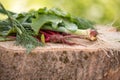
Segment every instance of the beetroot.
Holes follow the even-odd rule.
[[[68,34],[54,31],[48,30],[41,30],[40,29],[39,34],[44,34],[45,38],[45,42],[49,42],[58,43],[62,43],[70,45],[72,45],[77,44],[69,41],[68,40],[68,39],[73,38],[85,38],[85,36],[81,36]],[[40,41],[40,38],[39,39]]]

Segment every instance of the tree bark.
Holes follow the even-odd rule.
[[[100,28],[98,28],[99,33],[103,33],[101,34],[106,36],[105,37],[101,37],[109,42],[102,41],[105,43],[99,43],[99,41],[91,42],[87,40],[76,40],[80,43],[82,43],[86,45],[86,46],[79,45],[75,45],[71,46],[63,44],[58,44],[48,43],[47,46],[43,47],[38,47],[31,52],[30,54],[26,54],[25,49],[20,46],[16,46],[14,45],[14,41],[0,42],[0,80],[120,80],[120,42],[112,39],[114,38],[115,39],[120,39],[119,37],[116,38],[115,35],[120,35],[120,33],[119,32],[109,31],[108,28],[105,31]],[[111,34],[112,32],[112,35],[111,36],[107,34]],[[110,37],[113,35],[114,35],[112,38]],[[111,43],[111,40],[113,40],[113,41]]]

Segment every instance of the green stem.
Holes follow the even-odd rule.
[[[72,33],[73,34],[80,35],[84,35],[89,36],[90,30],[89,29],[85,30],[82,30],[78,29],[78,30]]]

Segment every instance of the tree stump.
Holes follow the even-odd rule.
[[[75,45],[71,46],[63,44],[59,44],[47,43],[45,47],[38,47],[31,52],[30,54],[26,54],[25,51],[25,49],[20,46],[15,46],[14,41],[0,42],[0,80],[120,80],[120,32],[116,32],[116,30],[110,27],[97,27],[99,33],[98,38],[98,40],[93,42],[86,40],[81,39],[77,39],[74,41],[84,45],[86,46],[79,45]]]

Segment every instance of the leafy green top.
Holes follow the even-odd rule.
[[[11,11],[6,10],[2,4],[0,2],[0,13],[8,16],[8,18],[4,20],[0,20],[0,40],[7,39],[7,35],[8,36],[14,33],[15,35],[16,33],[16,43],[17,45],[21,45],[26,48],[28,53],[37,46],[42,45],[43,45],[42,43],[37,40],[32,36],[37,36],[40,30],[40,29],[44,29],[56,31],[72,34],[75,34],[77,32],[77,34],[81,35],[82,34],[78,33],[79,31],[80,33],[80,29],[84,29],[93,28],[93,24],[89,21],[85,19],[71,16],[70,14],[63,11],[57,8],[48,9],[46,8],[40,8],[39,10],[35,11],[33,10],[28,12],[20,13],[15,13]],[[44,39],[42,38],[42,42],[43,42]],[[43,37],[45,36],[41,36]]]

